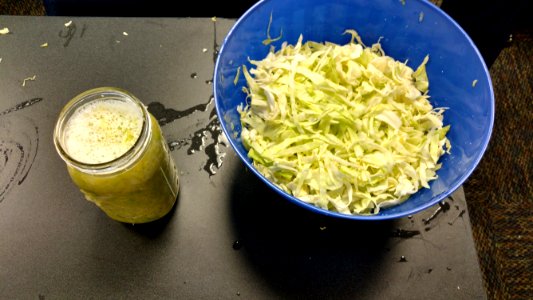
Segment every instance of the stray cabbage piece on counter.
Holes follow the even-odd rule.
[[[436,172],[441,166],[438,159],[452,148],[446,136],[450,126],[443,126],[443,108],[433,108],[428,99],[428,79],[425,68],[428,56],[415,71],[405,64],[386,55],[378,42],[367,48],[354,30],[346,30],[352,37],[348,44],[340,45],[332,43],[302,42],[302,35],[295,46],[285,42],[277,52],[273,47],[263,60],[249,62],[255,67],[249,70],[244,65],[242,71],[248,85],[242,89],[247,95],[247,105],[238,107],[242,126],[241,139],[258,171],[282,189],[303,201],[313,204],[321,208],[346,214],[377,214],[381,208],[399,204],[423,187],[429,188],[428,182],[437,178]]]

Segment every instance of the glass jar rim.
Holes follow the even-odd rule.
[[[104,174],[116,172],[125,169],[136,161],[147,146],[149,140],[151,129],[151,122],[149,113],[143,103],[131,93],[123,89],[114,87],[100,87],[85,91],[77,95],[68,102],[61,111],[55,125],[54,132],[54,144],[57,151],[61,158],[69,165],[85,173],[95,173]],[[141,131],[133,145],[126,151],[117,157],[108,161],[97,163],[90,163],[79,161],[71,156],[64,145],[64,139],[63,134],[66,123],[76,110],[93,101],[100,101],[106,99],[111,99],[115,100],[126,101],[136,105],[142,114],[143,121]]]

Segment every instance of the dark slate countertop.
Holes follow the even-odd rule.
[[[216,118],[211,86],[216,50],[234,22],[228,19],[192,18],[149,18],[29,17],[0,16],[0,28],[9,27],[10,33],[0,37],[0,299],[124,298],[151,299],[290,299],[486,299],[462,188],[441,204],[408,218],[376,223],[339,220],[313,214],[284,200],[247,171],[231,148],[226,147]],[[169,216],[154,223],[134,226],[115,222],[86,200],[71,181],[64,165],[53,147],[52,131],[60,110],[74,95],[101,85],[126,89],[143,101],[160,121],[180,174],[181,188],[177,204]]]

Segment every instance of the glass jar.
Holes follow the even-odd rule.
[[[165,216],[175,204],[179,188],[179,181],[176,168],[158,123],[137,98],[125,90],[109,87],[91,89],[77,96],[67,103],[59,115],[54,132],[54,144],[60,156],[65,162],[71,178],[84,194],[86,199],[94,203],[111,218],[118,221],[132,224],[150,222]]]

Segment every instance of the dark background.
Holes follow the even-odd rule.
[[[471,0],[435,0],[434,3],[441,4],[441,8],[457,21],[471,37],[480,50],[488,66],[492,65],[497,56],[509,41],[512,34],[517,31],[532,30],[531,21],[526,20],[533,11],[530,0],[497,1]],[[193,1],[189,2],[156,0],[43,0],[47,15],[76,16],[121,16],[144,17],[214,17],[237,18],[258,1],[250,0],[210,1]]]

